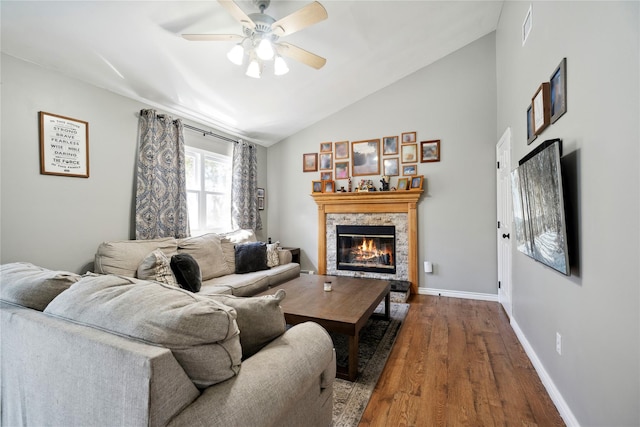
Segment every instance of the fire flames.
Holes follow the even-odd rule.
[[[382,250],[377,248],[375,241],[375,239],[364,239],[361,245],[356,246],[352,252],[352,255],[355,261],[368,263],[371,262],[378,264],[389,265],[391,261],[392,254],[390,250]]]

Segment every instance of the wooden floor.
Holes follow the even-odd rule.
[[[563,426],[563,422],[511,327],[508,318],[498,303],[454,298],[417,295],[410,300],[411,306],[386,365],[360,422],[361,426]]]

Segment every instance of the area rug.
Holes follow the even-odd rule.
[[[374,388],[385,365],[400,327],[408,312],[409,304],[403,303],[391,303],[390,320],[379,318],[370,318],[360,332],[359,343],[358,377],[355,382],[336,379],[334,386],[333,426],[340,427],[357,426],[368,403]],[[338,365],[346,365],[348,341],[345,335],[331,334],[334,341]],[[384,302],[376,308],[376,313],[384,313]]]

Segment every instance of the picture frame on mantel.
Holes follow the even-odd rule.
[[[40,173],[44,175],[55,175],[72,177],[89,178],[89,122],[46,112],[40,111],[39,116],[40,148]]]
[[[533,113],[533,125],[535,135],[539,135],[550,125],[550,85],[547,81],[540,85],[532,99]]]

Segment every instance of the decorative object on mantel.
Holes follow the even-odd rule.
[[[551,123],[555,123],[567,110],[567,105],[566,66],[566,59],[564,57],[556,69],[555,69],[550,78],[550,98],[551,104],[550,109],[551,119]]]
[[[423,185],[423,177],[421,174],[420,176],[416,176],[411,179],[411,183],[410,188],[413,189],[422,189]]]
[[[421,141],[421,163],[430,162],[440,162],[440,140],[430,140],[428,141]]]
[[[533,111],[533,128],[536,135],[540,135],[550,123],[550,85],[547,81],[540,85],[532,99]]]
[[[318,154],[316,153],[305,153],[307,154],[303,154],[303,172],[313,172],[318,171]]]
[[[89,126],[88,122],[40,111],[39,116],[40,148],[40,173],[46,175],[56,175],[74,177],[89,178]]]
[[[381,186],[380,191],[389,191],[390,176],[384,175],[380,181],[382,184],[382,188]]]
[[[397,189],[400,190],[407,190],[409,187],[409,179],[407,178],[399,178],[398,181],[398,185]]]
[[[322,181],[323,185],[322,185],[324,194],[325,193],[333,193],[335,188],[335,186],[334,181],[330,181],[326,180],[328,181]]]

